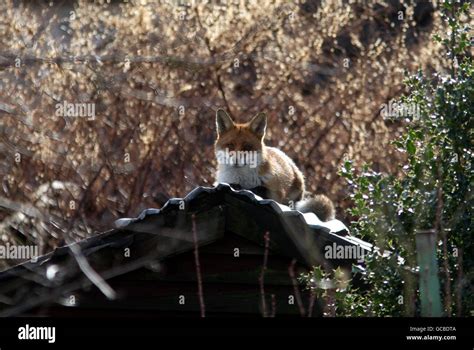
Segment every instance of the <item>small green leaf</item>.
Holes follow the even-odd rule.
[[[416,147],[414,143],[411,139],[407,139],[406,147],[407,153],[411,155],[414,155],[416,151]]]

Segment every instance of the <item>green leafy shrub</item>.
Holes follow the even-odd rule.
[[[430,76],[421,71],[405,80],[410,93],[399,100],[398,106],[405,106],[394,113],[394,119],[403,119],[406,124],[406,131],[392,143],[395,147],[406,155],[406,162],[401,167],[401,175],[382,174],[365,165],[358,171],[350,160],[346,160],[340,173],[349,183],[351,190],[350,196],[354,204],[349,213],[358,219],[352,225],[352,234],[373,243],[381,250],[372,252],[366,259],[365,269],[362,273],[362,280],[370,287],[365,291],[348,289],[335,300],[343,307],[335,314],[344,315],[410,316],[419,315],[418,278],[415,237],[417,232],[432,230],[438,239],[437,254],[444,309],[446,315],[465,316],[474,310],[473,285],[474,242],[472,236],[472,209],[474,205],[472,193],[473,175],[473,144],[474,87],[473,78],[474,68],[471,55],[470,28],[462,23],[469,14],[469,4],[446,0],[441,8],[448,30],[447,37],[435,36],[435,40],[445,47],[450,68],[448,73],[438,72]],[[320,273],[316,270],[301,278],[306,282],[320,278]],[[351,312],[346,306],[351,303],[360,303],[360,308]],[[328,272],[334,278],[336,274]],[[310,288],[319,289],[309,284]]]

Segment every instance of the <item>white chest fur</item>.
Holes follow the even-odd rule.
[[[222,165],[222,164],[218,166],[217,174],[217,182],[222,182],[232,184],[239,184],[242,188],[247,189],[251,189],[262,185],[262,180],[258,173],[258,167],[253,168],[249,166],[239,167],[235,167],[228,165]]]

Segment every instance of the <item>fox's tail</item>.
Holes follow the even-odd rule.
[[[327,196],[323,195],[318,195],[306,198],[296,203],[296,209],[304,213],[312,212],[316,214],[318,218],[322,221],[327,221],[331,220],[335,218],[335,208],[333,203]]]

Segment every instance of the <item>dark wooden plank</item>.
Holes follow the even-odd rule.
[[[70,315],[74,315],[75,310],[80,309],[94,309],[101,313],[105,313],[109,310],[141,310],[148,311],[152,310],[158,313],[162,311],[173,311],[177,314],[184,312],[196,312],[197,317],[200,309],[195,286],[188,285],[187,287],[180,285],[188,291],[184,292],[175,286],[170,285],[171,290],[168,290],[168,294],[152,295],[148,293],[145,295],[132,295],[128,294],[121,299],[113,301],[106,300],[98,295],[91,294],[87,295],[80,295],[77,297],[78,303],[78,307],[69,307]],[[261,297],[258,288],[250,288],[240,289],[237,291],[231,288],[228,290],[224,288],[212,289],[204,289],[204,299],[206,311],[210,313],[231,313],[245,315],[261,315]],[[289,298],[293,293],[292,288],[284,287],[267,286],[266,289],[267,310],[271,311],[271,294],[275,295],[276,307],[276,315],[299,315],[298,305],[289,303]],[[308,304],[309,295],[303,292],[303,299],[306,305]],[[179,298],[181,295],[185,297],[185,303],[180,305]],[[127,288],[127,293],[131,290]],[[172,291],[173,287],[177,290]]]

